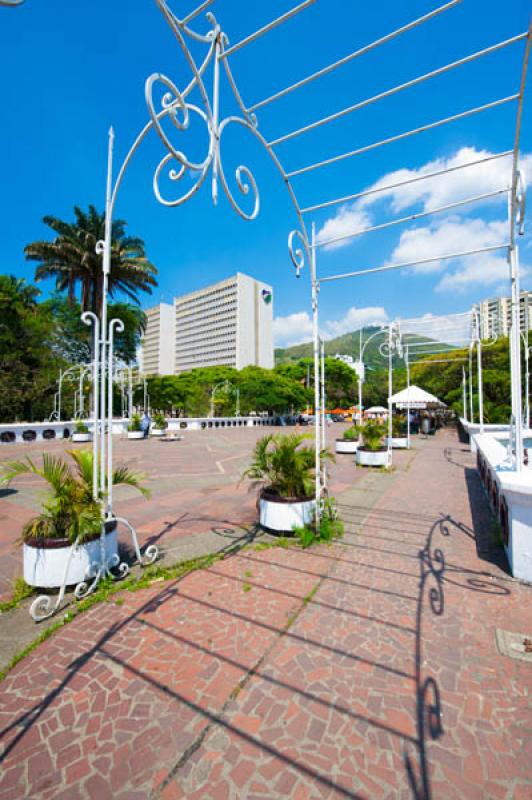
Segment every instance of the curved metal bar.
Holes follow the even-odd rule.
[[[510,246],[513,248],[515,244],[515,226],[517,210],[517,193],[519,177],[519,160],[524,94],[525,90],[532,43],[532,17],[529,24],[526,46],[523,57],[516,115],[515,133],[513,150],[512,171],[512,200],[510,212]]]
[[[469,162],[429,173],[425,173],[403,181],[399,181],[392,184],[381,186],[375,186],[366,190],[337,198],[300,209],[303,214],[344,203],[357,199],[368,196],[382,193],[406,186],[417,182],[440,176],[463,169],[498,159],[511,156],[513,153],[512,149],[499,153]]]
[[[111,212],[113,212],[117,196],[119,190],[125,173],[134,154],[148,133],[154,126],[154,121],[152,118],[141,130],[134,141],[125,157],[119,170],[115,181],[111,198]],[[211,60],[215,49],[215,42],[213,41],[202,63],[198,69],[198,75],[202,76]],[[181,97],[186,100],[187,97],[196,85],[196,79],[195,76],[181,93]],[[167,107],[161,111],[156,115],[158,121],[171,112],[171,107]]]
[[[113,445],[113,373],[114,345],[114,334],[123,332],[125,327],[123,321],[114,317],[109,323],[108,346],[108,405],[107,452],[107,487],[106,510],[106,516],[111,515],[112,511],[113,468],[112,470]]]
[[[99,355],[100,333],[100,321],[96,314],[90,311],[82,312],[81,318],[82,322],[88,326],[92,326],[94,330],[93,367],[93,439],[92,443],[93,463],[93,499],[97,499],[99,495],[98,482],[98,439],[101,432],[99,430],[99,376],[100,364]]]
[[[224,52],[220,54],[219,58],[224,59],[248,44],[256,40],[266,33],[282,24],[314,3],[317,0],[304,0],[300,4],[290,10],[243,39]]]
[[[331,244],[357,237],[367,233],[378,231],[397,225],[415,221],[421,218],[445,212],[458,207],[485,200],[501,195],[506,194],[511,190],[508,186],[504,188],[461,200],[446,205],[405,216],[405,217],[389,220],[384,223],[355,231],[330,239],[318,241],[316,247],[325,247]]]
[[[131,524],[127,519],[120,517],[113,516],[112,518],[115,522],[120,523],[127,527],[131,534],[133,545],[138,563],[143,567],[151,564],[158,558],[158,549],[156,545],[148,545],[143,556],[141,553],[135,528]]]
[[[516,93],[465,111],[418,127],[410,130],[364,146],[351,151],[334,156],[287,173],[287,177],[293,177],[355,156],[377,148],[444,125],[500,106],[509,102],[518,100],[520,94]]]
[[[353,52],[339,60],[274,94],[267,98],[254,104],[250,108],[252,112],[294,91],[348,63],[354,59],[365,54],[425,22],[459,4],[463,0],[452,0],[443,5],[382,37],[379,39]]]
[[[493,53],[503,48],[521,41],[527,37],[527,33],[525,32],[447,64],[410,80],[397,85],[351,105],[325,117],[319,119],[300,128],[278,137],[274,140],[270,141],[270,145],[273,147],[342,118],[354,112],[408,89],[470,63],[477,59]]]

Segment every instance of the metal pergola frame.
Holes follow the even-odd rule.
[[[358,102],[300,128],[269,139],[258,130],[257,111],[294,92],[458,6],[463,0],[451,0],[275,93],[246,106],[231,67],[232,56],[313,5],[318,0],[305,0],[232,45],[210,9],[215,0],[205,0],[183,18],[172,12],[166,0],[154,0],[173,33],[190,69],[191,80],[180,90],[171,79],[160,73],[149,75],[144,87],[149,119],[134,140],[113,180],[113,129],[109,130],[105,214],[105,235],[96,248],[103,258],[103,298],[100,316],[86,311],[81,319],[94,330],[94,464],[93,489],[95,497],[105,496],[105,510],[102,522],[102,562],[91,584],[82,588],[80,595],[93,591],[102,575],[111,573],[104,554],[104,521],[115,519],[112,506],[112,392],[114,335],[124,329],[121,320],[107,318],[108,278],[111,266],[111,235],[113,215],[122,180],[135,153],[150,131],[157,133],[166,152],[153,173],[153,190],[158,201],[166,206],[179,206],[191,198],[204,184],[209,174],[212,200],[217,203],[220,185],[234,211],[246,220],[256,219],[260,208],[259,191],[251,170],[242,164],[235,169],[236,187],[243,198],[251,199],[251,209],[244,209],[229,186],[222,160],[222,139],[227,126],[241,126],[259,141],[271,159],[289,193],[299,225],[288,236],[289,253],[298,277],[305,264],[310,267],[315,390],[315,451],[317,519],[321,513],[322,475],[320,444],[324,438],[320,388],[319,293],[323,283],[481,253],[506,251],[510,267],[512,294],[512,407],[516,422],[517,470],[522,462],[519,303],[519,265],[516,232],[523,233],[525,189],[518,162],[523,99],[531,41],[531,29]],[[286,169],[276,149],[282,144],[414,86],[520,42],[526,42],[518,92],[396,134],[297,168]],[[303,206],[299,202],[293,179],[339,162],[509,103],[517,104],[513,147],[503,152],[387,186],[373,188]],[[319,249],[342,239],[357,237],[506,193],[508,200],[509,240],[490,246],[402,263],[367,266],[335,275],[318,275],[317,256]],[[352,232],[346,236],[318,242],[313,221],[307,228],[308,214],[352,200],[460,170],[492,159],[511,158],[511,185],[454,203]],[[189,127],[191,116],[204,122],[209,142],[204,160],[193,163],[171,138]],[[221,117],[219,89],[223,73],[240,112]],[[181,195],[171,199],[164,196],[159,183],[164,174],[176,185],[186,175],[192,178]],[[204,12],[208,27],[206,34],[191,27]],[[191,42],[205,50],[201,61],[196,60],[190,49]],[[44,616],[51,615],[49,597],[39,598]],[[172,136],[163,127],[163,120],[170,121]],[[154,93],[164,91],[158,108]],[[198,104],[191,101],[193,91],[199,97]]]

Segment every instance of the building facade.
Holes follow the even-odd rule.
[[[271,287],[244,274],[238,274],[212,285],[176,298],[173,305],[163,304],[147,311],[148,325],[142,343],[142,369],[145,374],[176,374],[199,367],[226,365],[240,369],[251,364],[270,369],[274,365],[273,346],[273,297]]]
[[[509,336],[511,327],[511,297],[497,297],[488,299],[480,303],[478,307],[480,312],[481,338],[485,339]],[[522,291],[520,295],[520,322],[521,330],[532,329],[532,292],[526,291]]]
[[[162,375],[173,374],[175,362],[175,312],[173,304],[162,303],[146,310],[146,328],[142,338],[139,360],[140,370],[145,374],[157,374]]]

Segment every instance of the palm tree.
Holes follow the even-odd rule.
[[[77,283],[81,285],[81,305],[83,311],[90,310],[98,315],[101,311],[103,288],[102,256],[96,253],[96,243],[104,238],[105,224],[105,214],[100,214],[94,206],[90,205],[87,213],[74,206],[75,222],[69,223],[49,215],[42,219],[57,235],[53,242],[37,241],[25,246],[26,259],[40,262],[36,269],[34,280],[38,281],[55,276],[57,290],[67,291],[70,302],[74,303]],[[134,302],[139,303],[139,292],[151,293],[156,285],[157,268],[146,259],[143,239],[125,234],[126,224],[123,220],[116,220],[112,226],[111,265],[109,277],[109,293],[112,298],[117,292],[121,292]]]
[[[42,512],[27,522],[22,528],[22,537],[24,541],[34,538],[67,538],[73,543],[79,538],[80,543],[98,536],[101,530],[103,493],[94,500],[92,487],[93,473],[93,451],[82,449],[67,451],[75,463],[72,469],[62,458],[48,453],[44,453],[42,467],[38,467],[29,457],[21,461],[9,461],[3,467],[0,478],[0,484],[8,484],[12,479],[22,475],[31,474],[39,476],[49,485],[51,492],[43,503]],[[135,488],[147,498],[151,493],[141,485],[142,476],[121,465],[114,469],[112,477],[113,485],[125,484]]]

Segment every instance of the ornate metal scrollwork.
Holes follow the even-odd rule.
[[[296,271],[296,277],[300,277],[301,270],[304,268],[306,260],[309,258],[308,248],[308,244],[305,237],[299,229],[293,229],[288,236],[288,248],[290,257]]]
[[[160,9],[174,32],[192,72],[192,80],[184,90],[180,91],[171,79],[159,73],[152,74],[146,81],[145,90],[146,101],[152,124],[167,151],[156,168],[153,179],[154,194],[159,202],[167,206],[177,206],[183,204],[199,190],[212,167],[212,197],[216,204],[218,177],[228,200],[233,209],[245,220],[254,220],[260,211],[259,193],[256,181],[249,167],[240,164],[235,171],[236,184],[240,194],[253,197],[253,205],[250,211],[245,210],[236,199],[229,185],[223,166],[220,150],[222,134],[229,124],[237,123],[254,134],[257,120],[246,111],[228,65],[223,61],[230,88],[244,116],[230,116],[218,121],[220,96],[219,81],[221,56],[228,41],[226,36],[221,30],[213,14],[209,12],[206,17],[212,29],[207,34],[201,35],[190,29],[185,20],[178,19],[170,10],[164,0],[157,0]],[[199,116],[205,124],[209,140],[208,151],[203,161],[195,162],[188,158],[183,151],[176,146],[163,128],[162,121],[166,116],[180,133],[189,129],[191,113]],[[177,199],[171,200],[164,197],[159,182],[164,174],[173,183],[182,180],[185,174],[198,173],[192,186]],[[202,63],[198,67],[185,41],[185,35],[210,46]],[[212,99],[207,90],[204,79],[207,68],[212,62],[214,73]],[[162,84],[165,90],[158,110],[155,106],[153,91],[156,84]],[[199,91],[204,109],[189,102],[187,97],[195,88]]]

